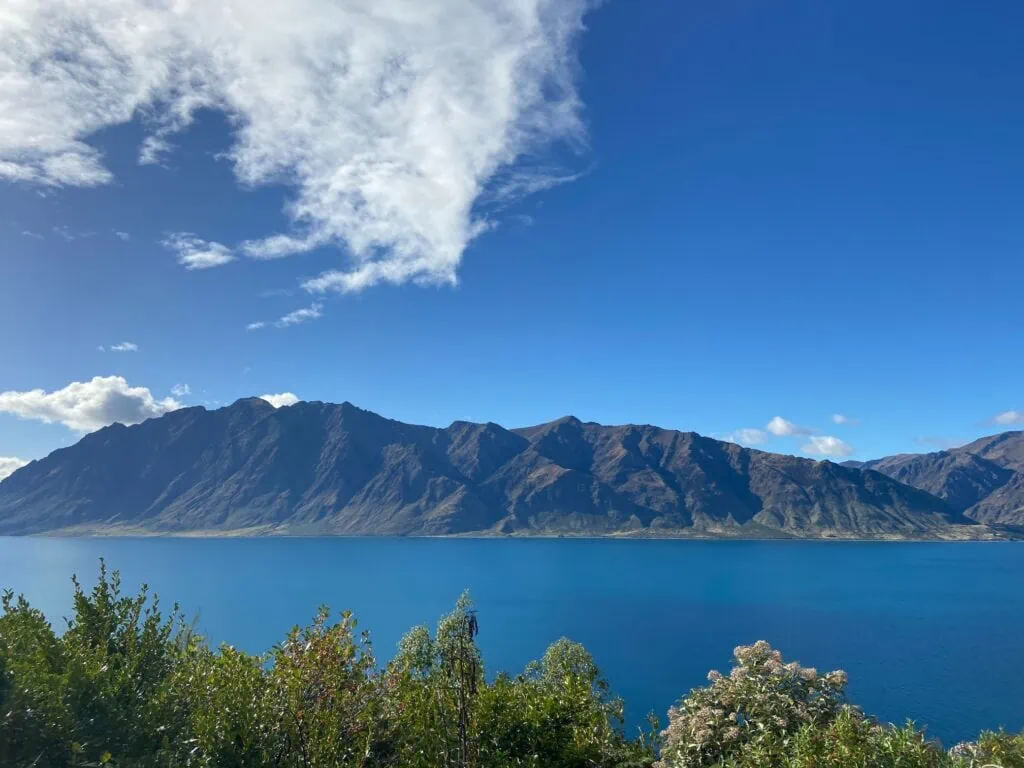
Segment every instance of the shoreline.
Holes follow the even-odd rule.
[[[605,534],[545,531],[519,533],[477,532],[446,534],[345,533],[292,530],[262,526],[234,529],[206,529],[182,531],[155,531],[151,529],[115,526],[91,526],[67,528],[28,534],[1,534],[13,538],[64,538],[68,539],[127,538],[220,539],[229,538],[252,539],[279,538],[327,539],[462,539],[485,540],[565,540],[686,541],[819,542],[966,543],[1004,543],[1024,541],[1024,532],[991,529],[987,526],[976,535],[916,536],[887,533],[874,536],[861,534],[851,535],[828,533],[821,535],[801,535],[784,532],[751,534],[742,532],[733,533],[672,531],[663,533],[637,532],[614,532]],[[961,534],[967,531],[952,531]]]

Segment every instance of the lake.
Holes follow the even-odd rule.
[[[518,671],[560,636],[578,640],[590,650],[617,693],[626,699],[629,722],[635,727],[652,708],[664,721],[667,708],[692,687],[704,684],[708,669],[728,669],[732,647],[765,638],[790,658],[822,670],[847,669],[851,699],[884,721],[901,722],[911,717],[948,745],[999,725],[1018,731],[1024,726],[1024,545],[979,543],[910,543],[447,539],[254,538],[250,539],[123,538],[119,539],[0,538],[0,585],[24,593],[60,627],[71,606],[71,573],[92,585],[101,555],[133,591],[144,580],[169,603],[177,600],[213,643],[226,641],[252,652],[268,649],[294,624],[308,622],[319,604],[355,611],[362,627],[370,630],[379,659],[389,658],[402,633],[415,623],[433,624],[468,587],[480,612],[480,642],[488,670]]]

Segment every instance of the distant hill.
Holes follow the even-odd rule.
[[[304,402],[278,409],[252,397],[220,409],[186,408],[132,427],[111,425],[20,469],[0,483],[0,533],[83,532],[252,532],[368,535],[541,534],[957,538],[989,536],[991,531],[963,514],[966,505],[978,512],[981,499],[993,500],[994,489],[1010,487],[1021,454],[1017,448],[995,439],[978,454],[947,461],[945,472],[909,470],[903,483],[895,466],[856,468],[748,449],[695,434],[642,425],[604,426],[569,417],[533,427],[509,430],[498,425],[457,422],[445,429],[405,424],[347,404]]]
[[[876,470],[892,478],[935,495],[966,516],[984,523],[1024,526],[1024,431],[1012,431],[980,439],[959,448],[926,454],[903,454],[865,462],[846,462],[847,466]]]

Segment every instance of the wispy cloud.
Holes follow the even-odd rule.
[[[218,242],[202,240],[189,233],[176,233],[161,242],[163,246],[177,253],[178,263],[182,265],[188,270],[199,270],[212,268],[226,264],[235,260],[235,256],[231,249]]]
[[[1024,412],[1013,410],[1009,410],[998,414],[992,418],[992,423],[1002,426],[1009,426],[1013,425],[1024,424]]]
[[[17,470],[26,465],[29,462],[16,457],[8,457],[0,456],[0,481],[13,474]]]
[[[95,377],[88,381],[71,383],[61,389],[50,392],[39,389],[23,391],[9,391],[0,393],[0,412],[10,413],[25,419],[37,420],[47,423],[60,423],[76,431],[89,432],[115,422],[134,424],[182,407],[180,403],[170,397],[159,400],[153,397],[149,389],[144,387],[131,387],[122,376]]]
[[[832,422],[837,425],[855,426],[860,424],[860,419],[851,417],[840,413],[834,413],[831,418]]]
[[[314,319],[322,318],[322,303],[314,303],[308,307],[301,308],[285,315],[275,322],[276,327],[283,328],[299,324]]]
[[[132,342],[125,341],[117,344],[111,345],[109,349],[115,352],[137,352],[139,348],[138,345]]]
[[[24,230],[20,233],[24,236],[41,240],[45,238],[41,235],[32,231]]]
[[[768,432],[776,436],[798,436],[814,434],[815,430],[795,424],[779,416],[775,416],[770,421],[765,428]]]
[[[171,394],[176,397],[184,397],[192,394],[188,384],[180,383],[174,385],[171,389]]]
[[[270,323],[263,321],[259,321],[250,323],[245,327],[249,331],[259,330],[271,325],[277,328],[285,328],[300,324],[308,321],[322,317],[322,303],[316,302],[311,305],[295,310]]]
[[[844,441],[834,436],[812,436],[807,443],[801,446],[801,450],[806,453],[811,455],[832,458],[843,458],[848,457],[854,453],[855,449],[850,445]]]
[[[220,109],[238,126],[227,156],[243,186],[289,183],[294,195],[285,211],[293,225],[291,232],[252,235],[238,248],[255,258],[275,258],[333,245],[346,255],[346,263],[306,283],[310,291],[356,291],[380,282],[454,284],[466,245],[490,227],[485,203],[531,194],[574,178],[542,161],[551,144],[586,145],[574,77],[578,69],[576,52],[589,0],[346,0],[225,0],[215,3],[155,3],[144,0],[15,2],[0,29],[0,49],[6,53],[0,87],[0,178],[43,185],[93,186],[113,181],[98,150],[85,142],[96,132],[145,114],[150,133],[140,149],[140,163],[158,163],[170,151],[174,133],[187,129],[199,108]],[[175,249],[186,268],[199,269],[228,263],[236,249],[190,236]]]
[[[123,241],[128,242],[131,238],[130,234],[126,232],[114,230],[113,233],[116,237]]]
[[[727,434],[722,437],[723,440],[747,446],[753,446],[762,445],[768,439],[768,435],[762,430],[754,428],[745,428],[736,430]]]
[[[268,394],[260,395],[260,398],[266,401],[276,408],[291,406],[301,400],[293,393],[287,392],[276,394]]]
[[[71,231],[67,226],[61,225],[52,227],[52,232],[68,242],[72,242],[79,239],[89,238],[95,235],[95,233],[89,231],[77,232]]]

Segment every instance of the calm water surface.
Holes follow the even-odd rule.
[[[488,669],[518,671],[561,635],[584,643],[627,704],[629,721],[636,725],[651,708],[661,715],[685,691],[703,683],[709,668],[727,668],[733,646],[763,638],[808,666],[849,671],[851,699],[882,719],[899,723],[912,717],[948,744],[998,725],[1017,730],[1024,728],[1024,545],[971,543],[706,542],[574,540],[284,539],[0,539],[0,585],[23,592],[59,626],[70,607],[72,572],[91,584],[102,555],[132,590],[145,580],[168,602],[177,600],[214,644],[225,640],[252,652],[268,649],[294,624],[308,621],[318,605],[352,609],[371,634],[380,659],[389,657],[402,633],[415,623],[433,624],[465,588],[470,588],[480,613],[481,643]]]

